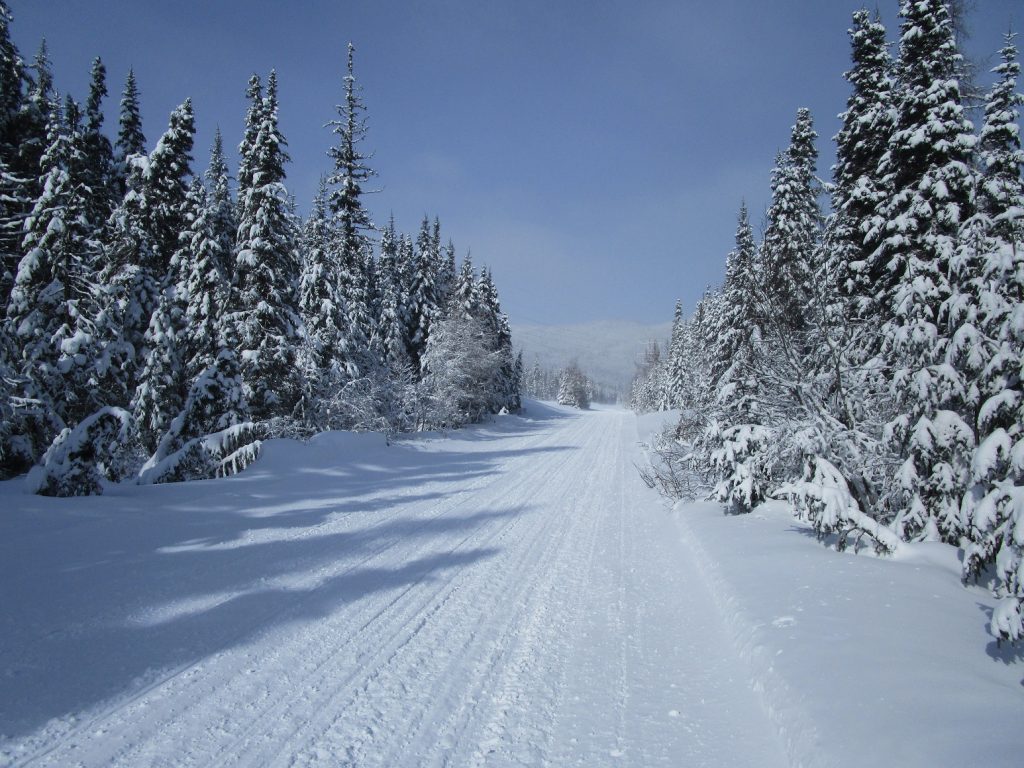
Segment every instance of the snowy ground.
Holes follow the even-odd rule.
[[[977,761],[988,766],[1021,764],[1024,661],[986,646],[983,593],[962,590],[942,558],[895,562],[833,553],[799,532],[801,527],[776,509],[738,520],[702,505],[670,512],[640,481],[632,463],[642,461],[634,414],[606,409],[583,414],[532,402],[526,417],[507,417],[449,438],[418,438],[387,446],[379,436],[326,434],[305,445],[274,441],[254,467],[229,480],[115,489],[101,499],[55,500],[25,495],[20,479],[0,485],[0,765],[67,766],[380,766],[487,765],[616,766],[951,765]]]

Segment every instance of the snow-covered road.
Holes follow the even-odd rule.
[[[0,762],[38,766],[493,766],[784,766],[783,753],[706,588],[661,501],[640,482],[632,462],[639,461],[635,416],[615,409],[580,414],[532,402],[526,418],[510,417],[447,439],[416,439],[386,447],[379,436],[322,435],[308,445],[274,442],[256,466],[229,480],[149,488],[119,488],[101,499],[63,501],[19,496],[17,511],[0,520],[0,734]]]

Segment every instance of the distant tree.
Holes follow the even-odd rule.
[[[563,371],[560,378],[557,399],[559,404],[586,410],[590,407],[589,390],[586,377],[580,369],[576,361],[572,361]]]
[[[482,320],[456,317],[448,319],[439,319],[429,340],[423,357],[424,374],[422,386],[427,395],[426,424],[431,427],[454,428],[477,421],[493,410],[494,384],[497,372],[503,364],[503,357],[496,344],[491,331]]]

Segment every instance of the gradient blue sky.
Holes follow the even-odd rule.
[[[848,93],[842,73],[849,66],[847,28],[857,0],[600,1],[382,0],[226,0],[147,2],[137,0],[11,0],[14,39],[27,60],[46,36],[59,89],[84,99],[92,56],[101,55],[109,73],[108,130],[116,131],[116,107],[128,67],[134,67],[141,92],[146,135],[152,146],[173,106],[192,96],[197,116],[196,169],[205,168],[214,127],[220,125],[228,145],[238,144],[245,108],[244,89],[250,73],[278,69],[282,127],[290,145],[289,187],[305,211],[327,166],[328,122],[341,95],[345,45],[350,39],[357,45],[356,72],[365,92],[379,193],[367,200],[380,224],[393,212],[400,229],[414,233],[423,214],[437,215],[461,254],[469,247],[477,263],[490,263],[512,322],[567,323],[611,318],[656,323],[669,319],[677,296],[691,309],[706,286],[721,281],[741,198],[746,198],[756,225],[767,202],[770,169],[800,105],[812,108],[820,137],[822,176],[832,162],[831,142]],[[1024,22],[1023,0],[975,0],[968,51],[990,69],[1003,32]],[[877,0],[894,39],[897,0]]]

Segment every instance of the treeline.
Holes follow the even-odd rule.
[[[550,368],[541,366],[539,359],[535,359],[533,365],[525,371],[523,379],[523,392],[526,396],[540,400],[556,401],[562,404],[585,409],[593,402],[608,403],[615,403],[619,401],[619,392],[594,382],[579,366],[577,361],[573,360],[563,368]]]
[[[454,427],[518,405],[521,370],[491,274],[475,271],[468,256],[457,266],[454,245],[442,242],[439,223],[425,218],[415,239],[396,231],[393,220],[372,240],[376,231],[363,201],[365,183],[375,175],[360,145],[366,136],[365,109],[354,74],[352,45],[333,131],[332,162],[307,219],[300,218],[285,185],[286,141],[278,126],[278,78],[251,77],[236,182],[232,184],[219,130],[204,174],[193,173],[194,113],[190,99],[174,110],[154,149],[147,154],[135,77],[129,72],[121,100],[117,136],[112,140],[103,131],[106,72],[97,57],[85,106],[57,93],[45,44],[31,65],[25,65],[10,37],[11,11],[0,1],[0,416],[0,475],[10,476],[36,464],[29,481],[37,492],[58,495],[99,493],[104,480],[168,481],[231,473],[253,459],[263,438],[280,435],[305,436],[325,429],[407,430]]]
[[[1024,341],[1024,188],[1022,184],[1017,51],[1009,34],[992,85],[981,106],[979,131],[968,118],[960,81],[963,66],[946,4],[940,0],[902,0],[898,57],[893,61],[883,25],[865,10],[853,14],[851,93],[836,142],[837,162],[824,189],[816,178],[815,136],[809,111],[799,110],[788,149],[777,157],[763,238],[756,243],[745,208],[740,212],[735,249],[728,255],[724,286],[704,296],[688,323],[677,308],[670,355],[654,372],[655,403],[686,409],[666,449],[660,477],[671,488],[685,472],[701,475],[731,512],[745,512],[769,497],[788,497],[821,536],[834,537],[841,549],[852,541],[870,540],[878,551],[893,551],[902,541],[935,540],[963,548],[963,578],[989,584],[1000,599],[990,629],[999,641],[1024,638],[1024,393],[1021,388]],[[823,191],[832,198],[828,216],[818,205]]]

